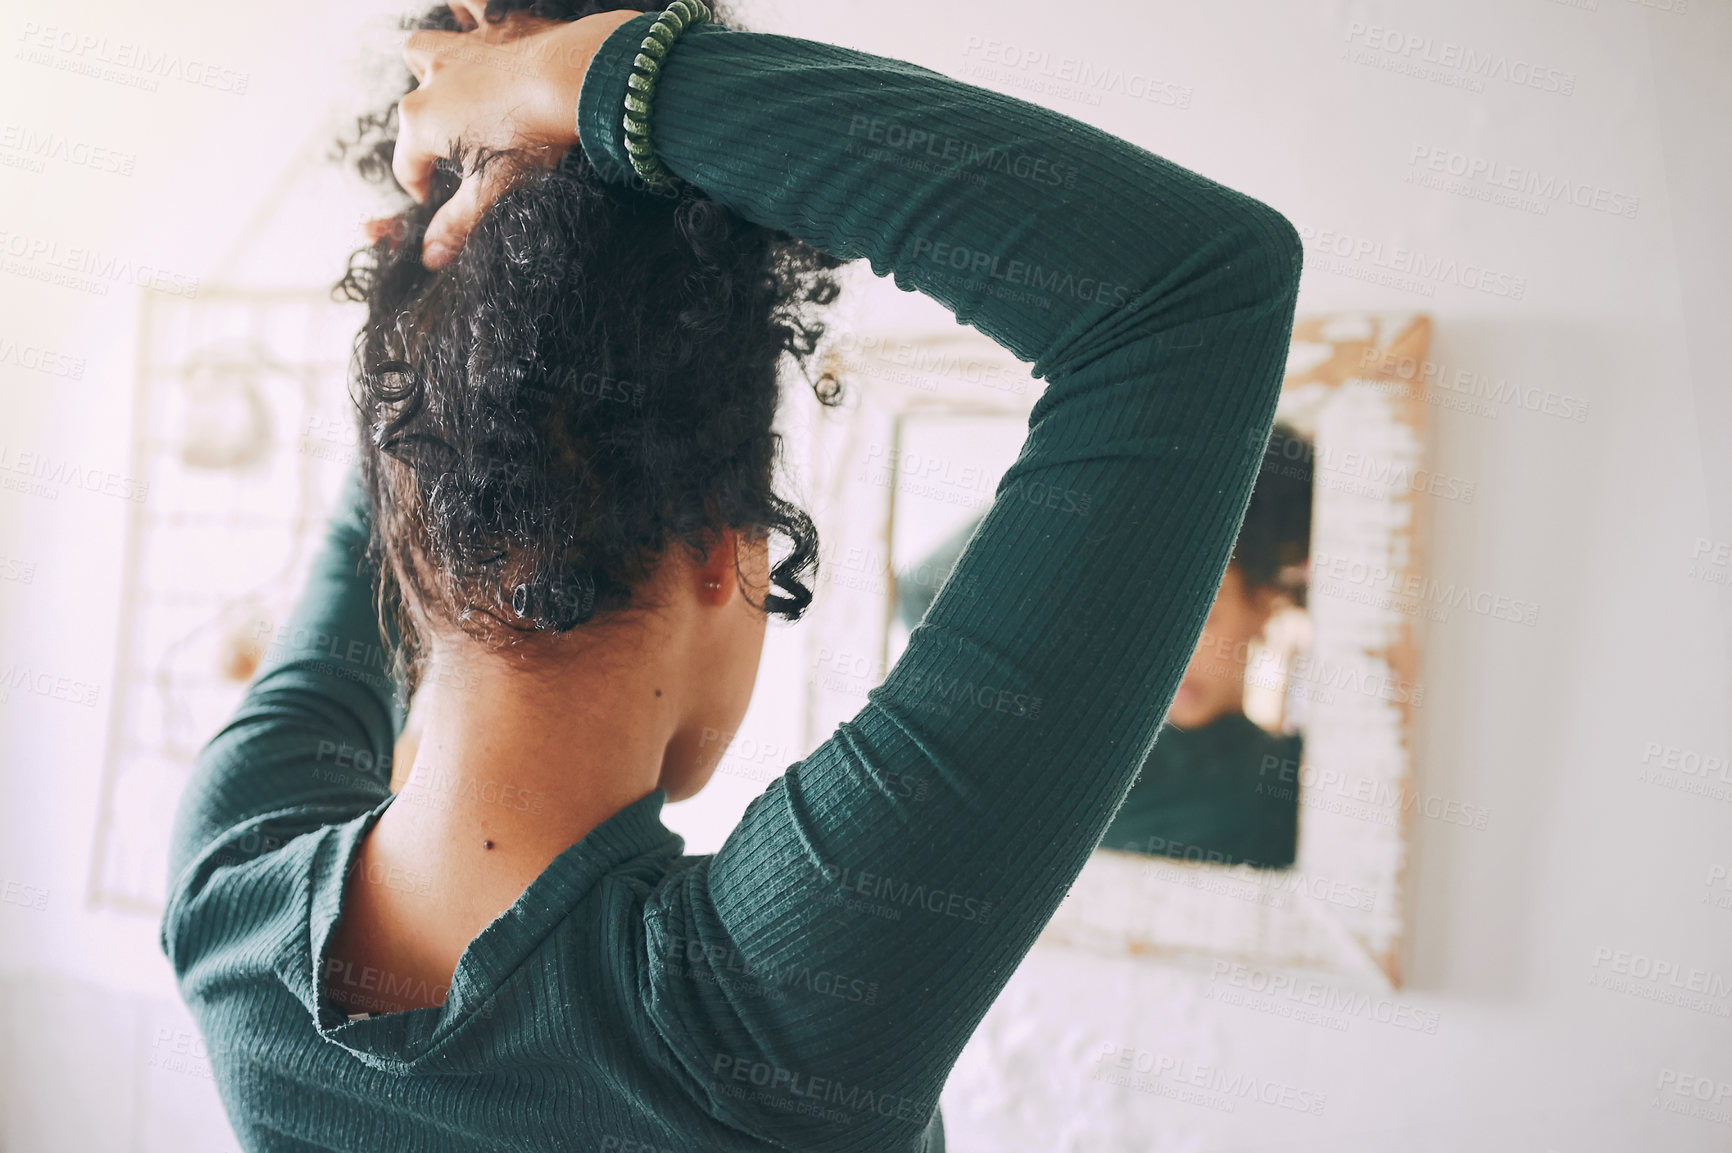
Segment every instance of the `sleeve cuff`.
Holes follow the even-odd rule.
[[[609,182],[622,182],[632,175],[629,156],[624,147],[624,101],[629,77],[639,46],[660,13],[647,12],[618,26],[604,41],[590,61],[581,89],[577,113],[577,127],[580,144],[593,167]]]
[[[625,183],[637,178],[625,146],[624,119],[627,84],[639,47],[661,12],[649,11],[618,26],[603,42],[590,62],[581,88],[576,116],[579,142],[589,161],[606,182]],[[663,63],[663,72],[689,36],[725,30],[716,24],[705,24],[685,30]]]

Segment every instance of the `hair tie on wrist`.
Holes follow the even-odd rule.
[[[710,21],[712,13],[702,0],[674,0],[654,23],[640,45],[627,80],[624,117],[625,147],[634,171],[653,190],[662,190],[678,184],[679,180],[657,157],[650,141],[649,125],[651,103],[659,76],[659,70],[674,42],[687,28]]]

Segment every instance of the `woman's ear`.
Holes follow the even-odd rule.
[[[462,32],[470,32],[485,22],[485,0],[450,0],[447,6]]]
[[[739,533],[725,529],[708,532],[704,539],[705,554],[703,559],[692,564],[686,578],[692,581],[702,604],[719,606],[727,604],[738,590],[739,580],[736,570],[743,571],[743,555]]]

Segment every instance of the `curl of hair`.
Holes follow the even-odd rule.
[[[552,169],[517,163],[509,154],[455,156],[439,165],[427,203],[405,208],[395,234],[353,254],[335,295],[367,305],[367,319],[355,342],[351,388],[361,432],[361,476],[370,501],[381,604],[394,618],[411,687],[427,643],[402,603],[408,593],[425,616],[501,645],[538,633],[569,631],[595,616],[630,607],[666,549],[679,544],[700,561],[724,527],[753,540],[785,539],[760,610],[794,620],[810,605],[819,543],[809,515],[776,493],[778,368],[786,357],[803,371],[822,405],[840,402],[835,378],[810,379],[808,364],[824,331],[812,313],[836,299],[835,260],[780,232],[753,224],[686,186],[673,193],[604,182],[576,146]],[[447,266],[431,272],[420,261],[420,237],[462,177],[491,163],[508,165],[509,182]],[[400,190],[391,174],[395,110],[360,118],[355,139],[342,146],[362,175]],[[559,21],[634,4],[489,2],[490,22],[516,11]],[[441,7],[412,25],[458,30],[450,11]]]
[[[1304,607],[1306,591],[1304,577],[1298,574],[1310,555],[1311,515],[1313,499],[1314,445],[1286,424],[1278,424],[1273,428],[1232,556],[1248,588],[1266,587],[1284,592],[1298,605]]]

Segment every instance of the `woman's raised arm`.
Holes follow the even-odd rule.
[[[683,34],[662,66],[651,109],[651,142],[665,167],[736,211],[927,294],[1024,360],[1049,384],[1030,416],[1029,435],[985,519],[900,660],[857,715],[755,801],[723,849],[652,896],[647,912],[647,1000],[676,1075],[737,1122],[800,1148],[902,1148],[925,1125],[956,1056],[1081,869],[1144,760],[1193,650],[1243,516],[1283,375],[1302,257],[1295,229],[1275,210],[1085,124],[900,62],[801,40],[700,26]],[[581,146],[604,173],[629,174],[620,115],[633,60],[650,15],[618,27],[590,63],[578,106]],[[849,995],[781,999],[733,993],[741,966],[772,979],[801,972]]]

